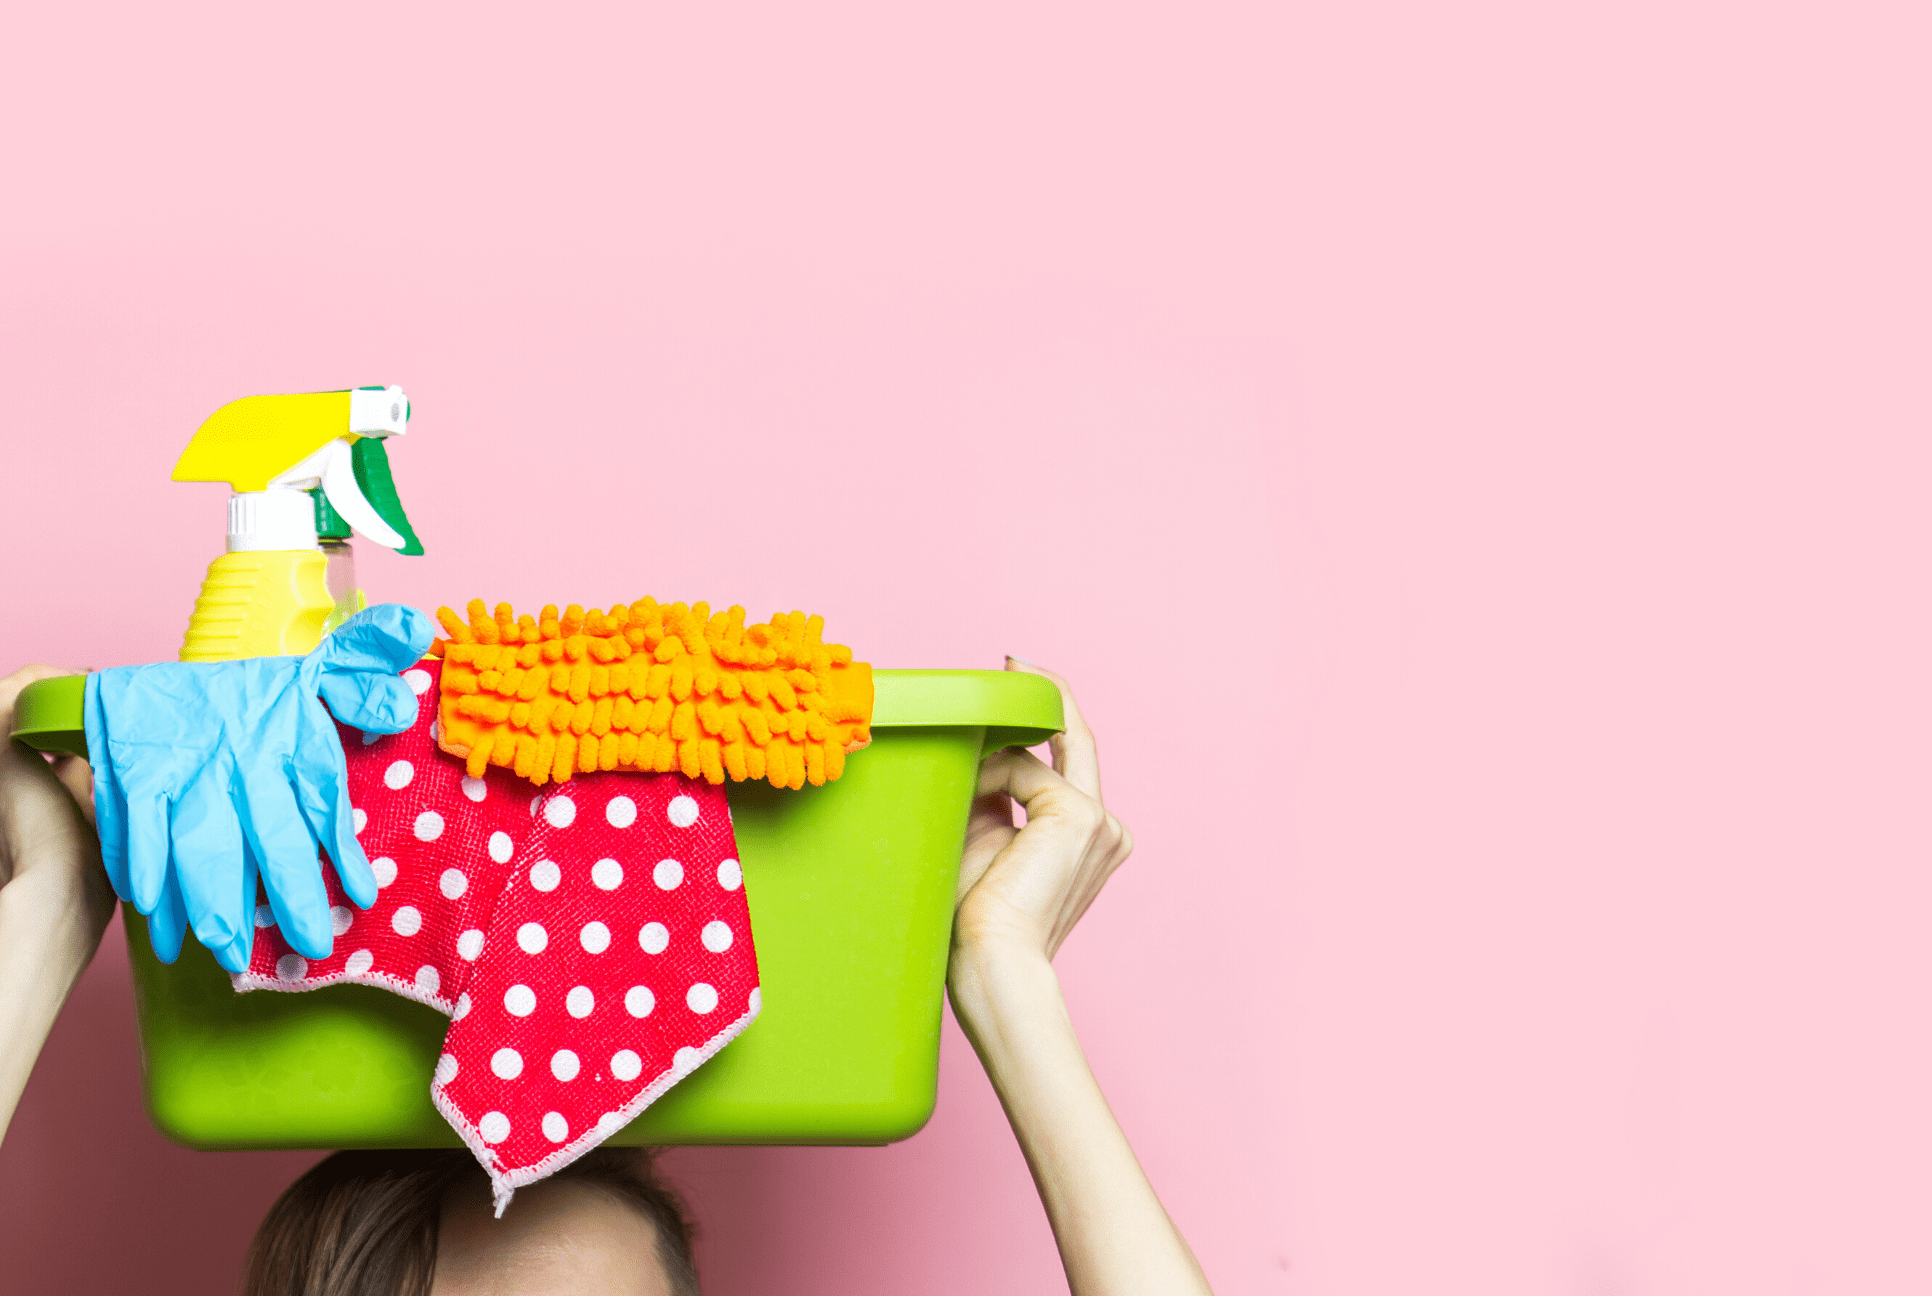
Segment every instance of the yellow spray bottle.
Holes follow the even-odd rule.
[[[365,387],[348,391],[252,397],[229,403],[204,422],[171,474],[176,481],[223,481],[230,485],[226,552],[211,564],[191,616],[180,656],[186,662],[307,653],[317,647],[323,634],[365,604],[355,586],[348,537],[351,529],[406,555],[423,552],[395,493],[383,441],[406,432],[410,405],[399,387]]]

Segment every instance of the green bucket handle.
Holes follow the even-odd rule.
[[[16,698],[12,737],[37,750],[71,754],[86,759],[88,755],[83,720],[86,675],[70,675],[37,680],[25,686]]]

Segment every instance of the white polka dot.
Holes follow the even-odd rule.
[[[441,734],[440,722],[437,720],[432,720],[429,729],[429,736],[433,742],[440,742]]]
[[[335,936],[340,936],[346,933],[353,924],[355,915],[353,911],[345,906],[337,905],[330,908],[331,927]]]
[[[600,889],[607,891],[615,890],[623,881],[623,871],[621,866],[615,859],[605,858],[597,861],[593,866],[591,873],[593,883]]]
[[[484,779],[464,776],[461,781],[461,789],[464,795],[472,802],[481,802],[487,797],[487,784]]]
[[[301,979],[306,975],[308,968],[307,960],[297,954],[289,954],[281,957],[276,963],[276,974],[279,980],[292,981]]]
[[[505,1047],[497,1050],[491,1057],[491,1070],[500,1078],[506,1080],[516,1079],[523,1071],[523,1061],[520,1054],[513,1048]]]
[[[350,954],[345,962],[344,971],[351,976],[360,976],[368,972],[374,963],[374,955],[370,949],[359,949]]]
[[[674,1053],[673,1074],[681,1079],[698,1067],[704,1059],[702,1053],[695,1047],[681,1047]]]
[[[600,954],[609,947],[611,935],[607,926],[600,921],[593,921],[584,925],[580,933],[580,943],[586,952],[592,954]]]
[[[517,984],[508,988],[505,992],[503,1001],[506,1011],[515,1016],[522,1017],[530,1015],[536,1007],[537,999],[534,991],[527,985]]]
[[[370,862],[371,871],[379,887],[386,887],[394,882],[398,873],[396,861],[389,857],[383,856]]]
[[[265,928],[274,926],[276,922],[271,906],[267,904],[258,904],[255,908],[253,918],[255,928]]]
[[[422,965],[417,971],[414,978],[416,988],[424,993],[434,995],[440,988],[440,972],[432,965]]]
[[[683,865],[677,860],[670,857],[660,861],[655,867],[653,875],[655,883],[660,889],[668,891],[676,889],[682,882],[684,875]]]
[[[472,1006],[470,996],[465,993],[460,995],[452,1015],[452,1020],[460,1021],[468,1015]]]
[[[367,824],[367,812],[360,808],[354,808],[352,812],[353,828],[355,834],[359,836],[364,830]]]
[[[548,941],[547,931],[540,923],[528,922],[519,927],[517,934],[518,945],[528,954],[535,955],[540,953],[547,947]]]
[[[431,676],[427,671],[420,668],[413,668],[404,672],[403,678],[415,695],[422,696],[432,684]]]
[[[399,935],[406,937],[414,936],[421,928],[423,919],[420,911],[412,906],[402,906],[396,910],[391,921],[393,930]]]
[[[514,844],[508,833],[499,830],[492,833],[488,843],[488,854],[496,863],[507,863],[513,854]]]
[[[623,1127],[626,1122],[621,1113],[615,1112],[606,1112],[598,1118],[596,1129],[607,1137]]]
[[[452,1055],[445,1053],[439,1059],[434,1072],[434,1080],[439,1085],[446,1086],[458,1075],[460,1067],[458,1059]]]
[[[567,1082],[575,1079],[580,1070],[580,1060],[574,1052],[568,1049],[562,1049],[554,1053],[550,1063],[552,1072],[557,1080]]]
[[[534,820],[543,801],[544,794],[540,792],[532,797],[529,807],[529,814]]]
[[[539,860],[530,870],[530,880],[532,887],[541,892],[552,892],[560,884],[561,874],[559,866],[551,860]]]
[[[687,993],[687,1005],[693,1012],[701,1015],[711,1013],[718,1005],[718,995],[715,989],[707,983],[700,982],[692,984]]]
[[[706,924],[701,933],[701,940],[705,948],[714,953],[723,953],[731,947],[733,940],[732,928],[724,922],[715,920]]]
[[[616,1079],[627,1082],[634,1080],[641,1074],[642,1062],[638,1054],[627,1048],[614,1053],[610,1061],[610,1071]]]
[[[762,996],[761,987],[754,987],[750,992],[748,998],[748,1004],[750,1012],[755,1015],[762,1010]]]
[[[586,1017],[593,1011],[595,1004],[594,994],[588,987],[580,985],[570,990],[566,997],[566,1007],[571,1016],[580,1019]]]
[[[727,891],[735,891],[742,883],[742,870],[738,860],[729,858],[720,863],[717,870],[717,878],[720,886]]]
[[[365,731],[362,735],[361,740],[364,746],[372,745],[385,735],[374,732]]]
[[[502,1143],[509,1135],[511,1128],[510,1120],[501,1111],[486,1112],[479,1122],[478,1129],[479,1134],[485,1142],[493,1145]]]
[[[627,828],[635,822],[637,811],[635,802],[627,796],[613,797],[606,805],[606,818],[610,825],[620,829]]]
[[[699,816],[698,803],[691,796],[680,794],[671,800],[667,808],[667,816],[671,824],[680,828],[688,827],[695,823]]]
[[[466,961],[473,961],[480,956],[484,946],[484,934],[481,930],[471,928],[460,934],[457,943],[457,952]]]
[[[432,810],[426,810],[418,815],[414,823],[414,834],[418,839],[426,842],[438,839],[444,831],[444,821],[441,815]]]
[[[553,797],[544,804],[543,811],[545,819],[551,826],[559,829],[568,827],[574,821],[576,810],[573,800],[566,796],[559,795]]]
[[[646,986],[638,985],[631,988],[626,994],[624,1002],[626,1009],[634,1018],[645,1018],[654,1010],[655,1000],[653,992]]]
[[[664,924],[657,922],[651,922],[644,925],[639,931],[639,944],[645,952],[653,955],[661,953],[667,948],[669,940],[668,930]]]
[[[384,772],[384,783],[392,789],[400,789],[408,786],[413,779],[414,773],[413,765],[407,760],[398,759],[390,764]]]
[[[568,1138],[569,1128],[566,1118],[560,1113],[552,1111],[543,1116],[541,1127],[546,1138],[553,1143],[562,1143]]]
[[[458,869],[450,868],[443,872],[439,881],[440,889],[445,898],[452,900],[460,898],[467,890],[468,880],[465,874]]]

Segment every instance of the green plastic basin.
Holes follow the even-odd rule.
[[[1043,677],[1005,671],[877,671],[873,743],[849,759],[842,779],[823,787],[779,792],[760,782],[728,788],[759,961],[763,1010],[746,1032],[610,1140],[619,1144],[879,1144],[909,1137],[925,1124],[935,1103],[939,1023],[957,868],[979,760],[986,751],[1041,742],[1063,726],[1059,692]],[[236,993],[210,955],[192,939],[171,968],[154,960],[140,917],[124,907],[142,1041],[148,1111],[159,1130],[181,1144],[200,1149],[458,1146],[428,1095],[448,1019],[428,1008],[372,987],[336,986],[298,995]],[[17,704],[15,736],[45,750],[86,751],[80,724],[80,678],[31,684]]]

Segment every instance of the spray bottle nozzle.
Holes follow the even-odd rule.
[[[401,388],[390,386],[298,395],[253,397],[229,403],[205,421],[173,470],[174,480],[227,482],[236,493],[230,500],[229,550],[315,549],[322,524],[336,518],[381,544],[409,555],[423,552],[396,493],[382,439],[405,434],[412,409]],[[315,492],[323,502],[320,507],[307,492]]]
[[[405,434],[411,407],[406,396],[398,386],[357,388],[350,392],[349,432],[377,438]]]

